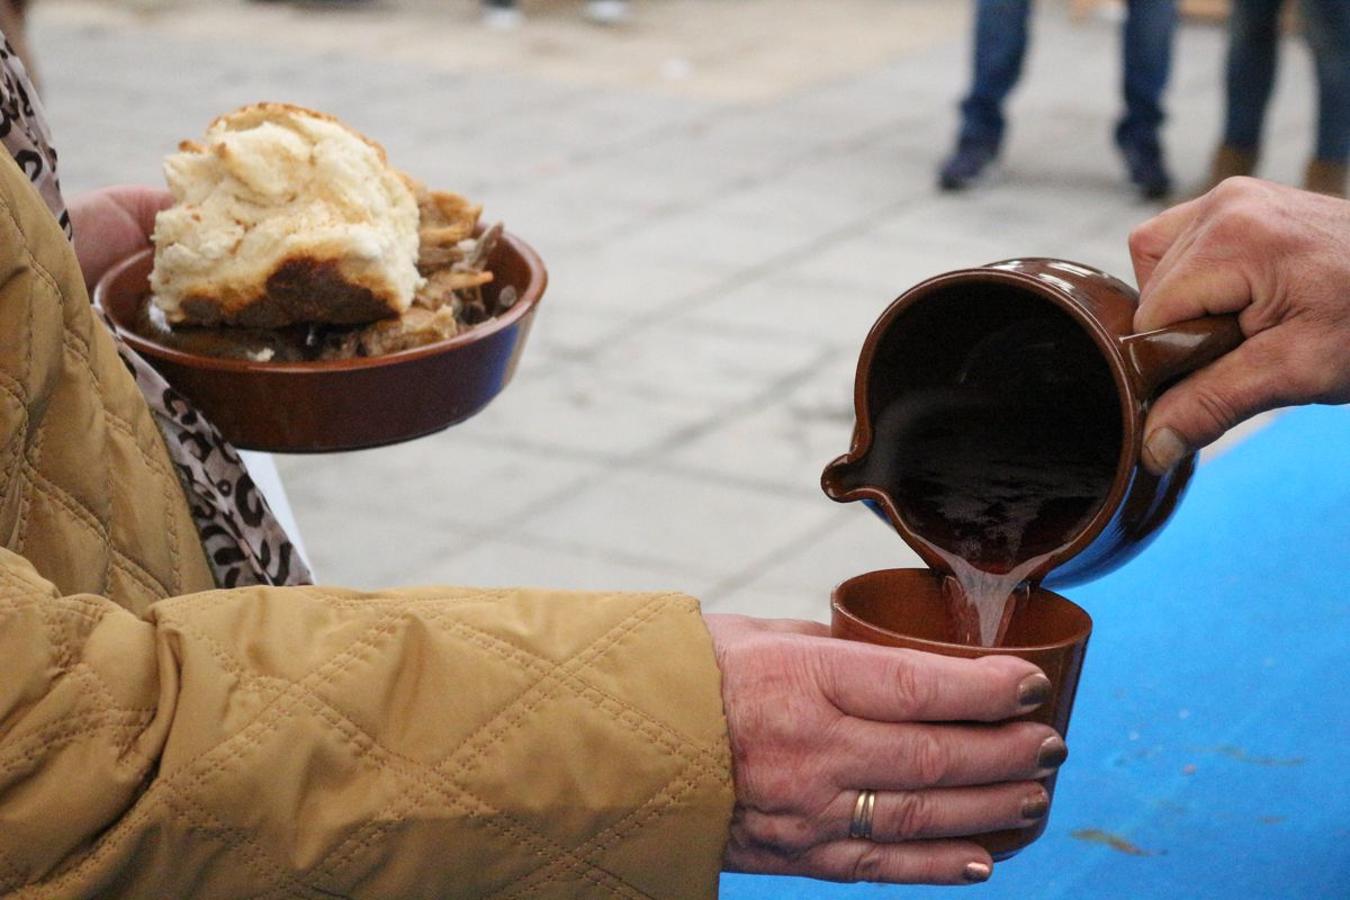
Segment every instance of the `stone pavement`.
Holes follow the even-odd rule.
[[[969,196],[940,196],[933,188],[934,165],[952,137],[954,101],[966,82],[965,5],[941,0],[653,0],[636,3],[637,22],[620,32],[582,26],[574,4],[528,2],[529,24],[517,34],[487,33],[475,23],[473,3],[406,0],[347,10],[196,0],[140,13],[115,4],[46,0],[37,7],[33,38],[70,191],[121,181],[159,181],[158,159],[220,112],[257,99],[288,100],[336,113],[384,143],[393,162],[431,184],[467,192],[541,251],[552,282],[514,384],[482,415],[434,437],[371,452],[279,459],[313,562],[324,581],[359,586],[437,582],[688,590],[710,609],[825,618],[830,586],[853,573],[912,562],[912,553],[860,506],[835,506],[818,491],[819,470],[850,442],[852,366],[868,326],[895,294],[932,273],[1017,255],[1057,255],[1128,276],[1127,231],[1155,211],[1128,192],[1108,135],[1117,107],[1117,30],[1106,21],[1071,22],[1060,4],[1041,4],[1029,71],[1011,107],[1013,125],[1001,180]],[[1187,187],[1199,181],[1220,120],[1221,32],[1192,25],[1180,33],[1167,137],[1175,169]],[[1267,175],[1295,181],[1310,140],[1312,95],[1307,54],[1291,43],[1273,108]]]

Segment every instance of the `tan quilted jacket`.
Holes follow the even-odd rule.
[[[366,594],[330,588],[214,590],[187,509],[145,405],[89,308],[76,261],[56,223],[7,155],[0,162],[0,892],[29,896],[260,897],[713,896],[732,801],[727,743],[711,643],[693,600],[676,595],[431,588]]]

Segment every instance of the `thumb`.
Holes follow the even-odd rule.
[[[1234,426],[1252,416],[1283,404],[1285,391],[1278,367],[1269,365],[1269,355],[1262,346],[1265,333],[1254,336],[1235,350],[1189,376],[1163,393],[1154,404],[1147,418],[1142,456],[1146,468],[1157,476],[1167,472],[1186,456],[1213,442]]]

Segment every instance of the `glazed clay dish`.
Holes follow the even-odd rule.
[[[121,337],[218,428],[224,437],[240,448],[276,452],[321,452],[360,449],[404,441],[435,432],[465,420],[482,409],[511,381],[548,279],[542,261],[528,245],[506,232],[498,242],[489,262],[496,278],[483,292],[490,303],[503,288],[512,287],[517,298],[507,310],[444,341],[384,355],[338,360],[277,363],[185,352],[141,336],[131,327],[148,298],[152,253],[145,250],[113,268],[96,286],[94,298]]]
[[[239,448],[305,452],[358,449],[415,438],[459,422],[481,409],[510,381],[547,280],[541,262],[530,248],[495,224],[480,223],[482,208],[456,193],[433,190],[389,164],[384,148],[332,116],[288,104],[259,102],[214,119],[200,140],[185,141],[163,163],[174,203],[157,214],[150,250],[123,261],[97,284],[94,298],[119,334]]]

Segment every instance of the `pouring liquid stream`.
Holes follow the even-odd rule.
[[[959,440],[941,436],[914,445],[914,456],[936,461],[933,465],[911,464],[900,477],[913,518],[929,523],[928,533],[942,534],[942,542],[929,545],[951,574],[943,584],[957,643],[994,647],[1002,643],[1020,600],[1026,597],[1029,586],[1044,576],[1056,551],[1089,522],[1110,483],[1110,475],[1072,452],[1056,453],[1051,460],[1038,451],[1034,458],[1009,454],[996,463],[962,452],[959,444],[997,439],[980,428],[962,428]],[[985,443],[1008,452],[1017,449],[1003,430],[1001,443]]]

